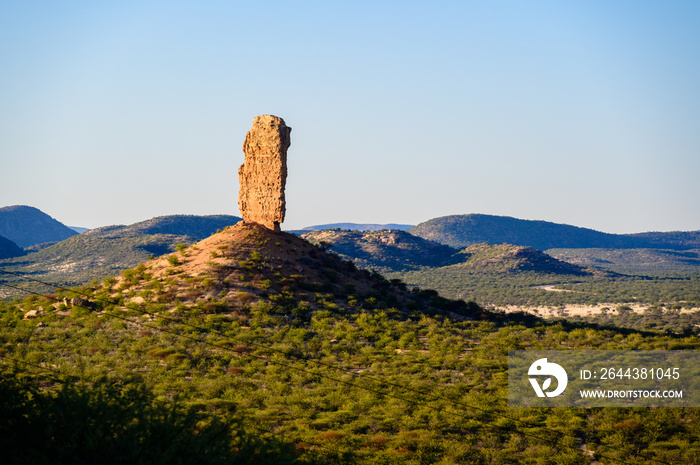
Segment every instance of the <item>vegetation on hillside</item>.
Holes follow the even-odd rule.
[[[688,408],[642,409],[602,408],[507,408],[507,351],[519,349],[663,349],[698,348],[697,336],[633,331],[562,322],[551,324],[529,316],[490,314],[475,304],[445,300],[432,291],[409,291],[398,281],[391,282],[294,237],[238,225],[197,244],[123,272],[120,277],[87,287],[0,304],[0,354],[5,362],[45,376],[40,384],[46,396],[60,398],[62,379],[74,376],[89,382],[107,378],[118,399],[136,376],[158,406],[174,402],[208,424],[240,425],[221,437],[226,452],[234,430],[260,441],[262,452],[271,442],[279,452],[293,451],[296,462],[385,464],[460,463],[488,463],[589,464],[594,458],[604,463],[697,463],[700,459],[698,440],[699,411]],[[192,434],[186,423],[182,434]]]
[[[594,274],[589,276],[554,274],[531,272],[505,273],[491,273],[480,271],[472,271],[458,265],[430,268],[400,273],[388,273],[388,277],[404,280],[409,285],[438,290],[443,297],[474,300],[485,306],[563,306],[567,304],[580,304],[585,305],[637,303],[652,306],[664,306],[678,308],[700,308],[700,273],[677,276],[654,277]]]

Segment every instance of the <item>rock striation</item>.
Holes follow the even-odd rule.
[[[254,118],[252,129],[246,135],[243,150],[245,155],[244,162],[239,169],[239,178],[240,186],[238,203],[242,218],[245,223],[256,223],[276,232],[280,232],[280,225],[284,220],[286,211],[285,194],[285,188],[287,173],[287,150],[290,145],[290,136],[291,128],[287,126],[282,118],[271,115],[262,115]]]

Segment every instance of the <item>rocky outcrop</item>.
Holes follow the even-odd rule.
[[[263,115],[255,117],[251,130],[247,133],[243,147],[245,157],[244,162],[239,169],[240,190],[239,195],[239,209],[245,223],[256,223],[276,232],[280,232],[280,225],[284,220],[286,210],[285,195],[285,188],[287,173],[287,150],[290,145],[290,136],[291,128],[287,126],[282,118],[270,115]]]
[[[63,302],[66,306],[70,306],[74,308],[91,309],[95,309],[95,304],[88,300],[80,297],[75,297],[70,299],[65,298]]]
[[[27,312],[24,315],[24,320],[36,318],[40,315],[40,310],[38,310],[34,309],[36,310],[31,310]]]

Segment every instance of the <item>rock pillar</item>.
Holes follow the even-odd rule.
[[[239,208],[244,222],[260,224],[273,231],[280,232],[280,224],[284,221],[286,209],[285,196],[285,188],[287,173],[287,150],[290,145],[290,136],[291,128],[287,126],[282,118],[270,115],[262,115],[254,118],[252,129],[246,134],[243,150],[245,155],[244,162],[239,169],[240,190],[239,195]]]

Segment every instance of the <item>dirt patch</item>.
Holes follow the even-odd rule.
[[[637,313],[643,313],[650,306],[636,303],[618,304],[608,303],[606,304],[590,305],[570,304],[562,306],[520,306],[510,305],[499,308],[507,313],[522,312],[533,314],[547,318],[551,317],[574,316],[593,316],[606,313],[613,315],[619,314],[618,307],[625,306]],[[680,313],[691,313],[700,311],[700,308],[682,309]]]
[[[555,284],[553,285],[542,285],[534,286],[534,288],[552,292],[578,292],[578,291],[563,289],[559,289],[554,286],[558,286]]]

